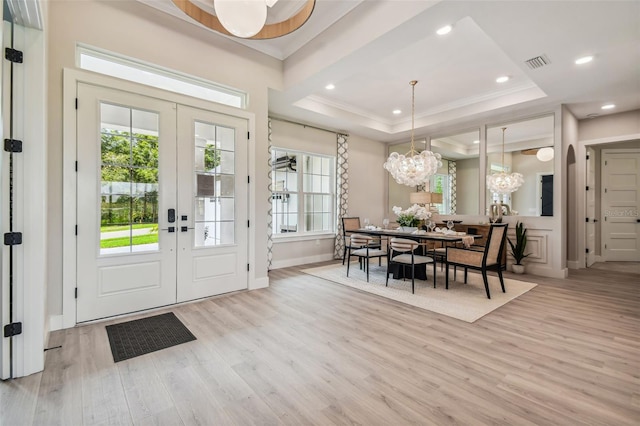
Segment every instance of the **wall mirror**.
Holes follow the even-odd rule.
[[[507,206],[502,209],[504,214],[510,214],[526,216],[553,216],[554,144],[554,119],[552,115],[487,127],[487,175],[504,170],[508,173],[518,172],[524,176],[524,184],[515,192],[502,196],[486,191],[486,202],[488,207],[500,201]],[[504,157],[502,149],[503,127],[507,127],[504,133]]]
[[[399,184],[393,178],[390,173],[387,173],[388,177],[388,196],[389,202],[387,216],[389,218],[393,221],[396,217],[392,210],[393,206],[399,206],[405,209],[411,205],[409,193],[416,192],[417,188]],[[404,143],[389,145],[387,155],[393,152],[397,152],[400,154],[405,154],[409,152],[411,148],[411,143],[409,142]],[[426,140],[415,140],[414,143],[416,150],[420,152],[424,150],[426,146]]]
[[[430,179],[430,191],[444,194],[442,204],[436,205],[440,214],[458,214],[475,215],[479,214],[480,200],[478,190],[478,179],[480,175],[479,160],[479,149],[480,131],[476,130],[431,139],[431,150],[442,155],[442,168]]]

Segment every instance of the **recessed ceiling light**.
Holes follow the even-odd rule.
[[[479,144],[480,141],[479,140],[475,140],[474,139],[473,144]]]
[[[601,107],[601,109],[606,110],[615,108],[615,104],[606,104]]]
[[[500,76],[502,77],[498,77],[496,80],[497,83],[502,83],[507,82],[510,78],[507,76]]]
[[[392,111],[393,114],[398,115],[402,113],[403,112],[399,109],[396,109]]]
[[[443,35],[447,34],[452,31],[452,27],[451,25],[447,25],[437,30],[436,33],[439,35]]]
[[[584,56],[586,57],[582,57],[576,60],[575,63],[576,64],[580,65],[585,64],[592,61],[593,60],[593,56]]]
[[[327,90],[331,90],[335,89],[335,85],[333,84],[329,84],[325,86],[326,91]]]

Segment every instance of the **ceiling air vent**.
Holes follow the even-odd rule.
[[[550,61],[546,55],[542,55],[526,60],[525,62],[529,67],[531,69],[535,69],[540,68],[550,63]]]

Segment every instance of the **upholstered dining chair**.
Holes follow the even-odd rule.
[[[350,246],[346,249],[347,253],[347,278],[349,275],[350,261],[351,257],[355,256],[359,258],[360,264],[362,265],[364,260],[364,267],[366,271],[367,282],[369,282],[369,260],[372,258],[379,258],[379,266],[381,263],[381,258],[386,256],[388,254],[380,248],[380,239],[366,235],[358,234],[352,234],[350,237]]]
[[[464,283],[467,284],[468,272],[469,268],[481,271],[486,292],[488,298],[491,298],[490,292],[488,284],[487,271],[494,271],[498,273],[502,291],[505,292],[504,282],[502,272],[503,266],[501,262],[505,246],[508,224],[493,224],[490,229],[484,249],[480,250],[476,247],[471,248],[447,247],[445,265],[446,270],[445,275],[446,289],[448,289],[449,279],[449,266],[457,266],[464,267]]]
[[[350,237],[353,233],[360,229],[361,229],[360,218],[358,217],[342,217],[342,223],[343,237],[344,247],[342,263],[344,266],[347,253],[349,248],[353,249],[357,249],[361,247],[355,245],[351,242]],[[370,248],[382,248],[378,239],[377,242],[372,242]]]
[[[414,240],[401,238],[392,238],[389,242],[388,259],[386,277],[386,286],[388,286],[388,279],[390,271],[390,266],[393,264],[397,264],[403,267],[410,265],[411,267],[412,293],[415,293],[415,266],[420,265],[433,264],[433,271],[434,289],[436,286],[436,267],[434,259],[432,257],[416,254],[415,251],[418,247],[422,246],[426,247],[425,243],[420,243]]]

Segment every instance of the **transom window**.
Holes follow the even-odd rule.
[[[335,229],[335,157],[332,157],[277,148],[272,150],[272,203],[273,235],[316,233],[333,233]]]

